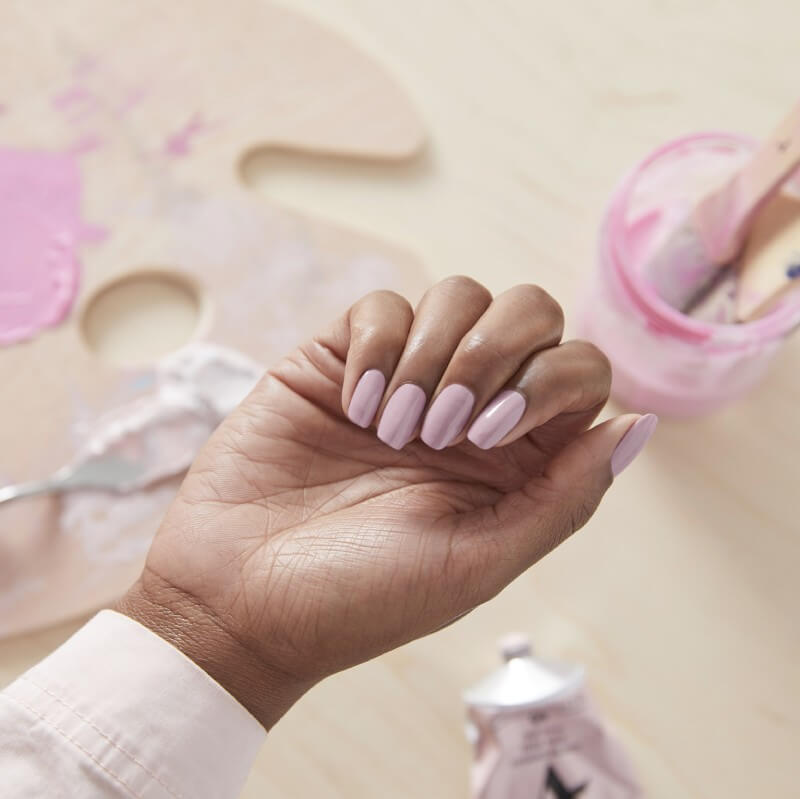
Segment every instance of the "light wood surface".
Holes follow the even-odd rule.
[[[243,796],[248,797],[437,797],[466,797],[469,751],[462,734],[463,713],[457,693],[494,665],[493,641],[498,634],[517,629],[531,632],[541,652],[586,663],[592,690],[631,751],[650,797],[657,799],[749,799],[754,796],[790,799],[797,795],[797,755],[800,736],[800,650],[796,572],[800,563],[797,475],[800,338],[783,350],[764,385],[742,403],[705,420],[663,423],[642,458],[619,480],[588,527],[490,603],[450,629],[330,680],[309,694],[272,733]],[[435,275],[468,272],[498,291],[518,281],[537,281],[562,300],[568,312],[591,265],[598,218],[615,181],[632,162],[668,138],[693,130],[718,129],[760,134],[796,99],[800,64],[796,4],[787,0],[724,4],[679,0],[615,0],[571,3],[350,0],[295,0],[294,4],[346,33],[375,56],[405,85],[432,133],[427,155],[409,166],[382,167],[274,154],[252,158],[247,171],[256,188],[279,201],[384,235],[417,250]],[[0,645],[3,678],[17,674],[76,628],[73,623]]]

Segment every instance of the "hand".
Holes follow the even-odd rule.
[[[269,728],[305,690],[324,677],[441,628],[487,600],[588,520],[617,471],[639,451],[654,423],[654,417],[622,416],[586,431],[607,400],[611,372],[606,358],[592,345],[577,341],[561,343],[563,316],[557,303],[538,287],[521,285],[495,298],[473,280],[455,276],[431,288],[415,311],[403,297],[380,291],[363,298],[328,330],[279,363],[212,436],[189,472],[152,545],[143,574],[118,607],[185,651]]]

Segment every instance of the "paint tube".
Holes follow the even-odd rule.
[[[476,799],[639,799],[642,795],[627,757],[591,703],[585,689],[583,667],[533,657],[528,638],[516,634],[502,638],[499,645],[504,664],[464,694],[468,717],[467,733],[474,747],[474,760],[471,773],[471,796]]]

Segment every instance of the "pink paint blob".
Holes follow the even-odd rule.
[[[77,251],[81,242],[98,237],[102,233],[85,225],[80,216],[81,183],[79,167],[74,155],[64,153],[8,150],[0,150],[0,344],[10,344],[30,338],[43,328],[57,324],[67,315],[77,293],[80,271]]]
[[[77,60],[73,66],[72,71],[75,76],[82,76],[95,71],[99,65],[99,61],[94,56],[84,55]]]
[[[760,381],[783,340],[800,323],[800,301],[784,306],[755,321],[744,324],[714,324],[719,308],[712,307],[706,320],[686,316],[664,302],[644,274],[653,252],[684,222],[686,215],[702,194],[720,183],[746,162],[755,146],[753,141],[730,133],[691,135],[665,145],[642,162],[622,182],[609,202],[599,240],[598,264],[593,281],[588,285],[580,319],[581,334],[601,347],[614,366],[612,393],[621,403],[637,411],[676,416],[691,416],[710,412],[744,395]]]
[[[200,114],[195,114],[184,126],[166,139],[164,149],[167,154],[172,157],[182,157],[188,155],[191,149],[192,140],[199,134],[207,131],[207,126]]]
[[[79,85],[74,85],[54,96],[52,100],[53,106],[61,111],[77,105],[85,105],[93,103],[93,96],[87,89]]]
[[[147,95],[147,89],[143,86],[139,86],[131,89],[124,94],[115,110],[115,115],[120,116],[124,116],[143,101]]]
[[[86,134],[75,141],[68,149],[69,152],[77,156],[83,155],[101,148],[103,144],[103,140],[98,136],[94,134]]]

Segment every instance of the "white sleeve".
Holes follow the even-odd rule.
[[[187,657],[152,632],[124,615],[106,610],[99,613],[63,645],[0,693],[0,779],[3,798],[42,797],[64,799],[102,797],[148,799],[231,799],[238,796],[266,734],[262,726],[237,701]]]

